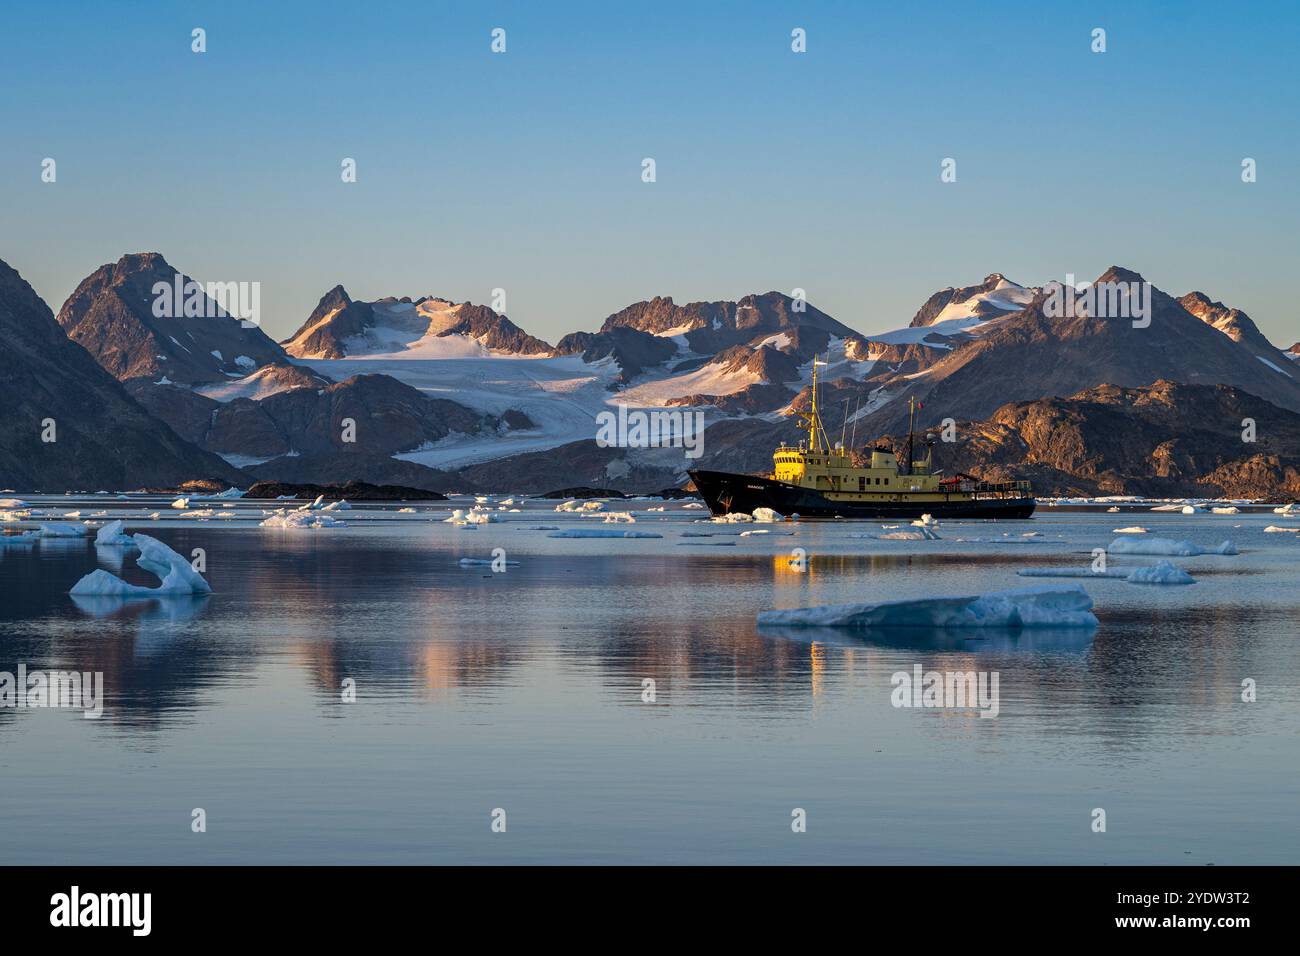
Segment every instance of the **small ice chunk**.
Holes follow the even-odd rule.
[[[1187,541],[1178,541],[1162,538],[1117,538],[1112,541],[1107,550],[1113,554],[1153,555],[1158,556],[1194,556],[1211,554],[1224,555],[1235,555],[1239,552],[1231,541],[1225,541],[1213,548],[1206,548]]]
[[[1283,527],[1270,525],[1264,529],[1264,533],[1300,533],[1300,527]]]
[[[782,520],[782,516],[771,508],[760,507],[753,510],[752,517],[753,521],[763,523],[770,523]]]
[[[1112,533],[1117,534],[1145,534],[1149,532],[1147,528],[1139,526],[1131,526],[1129,527],[1113,529]]]
[[[180,497],[171,502],[171,507],[177,509],[188,509],[190,502],[190,498],[186,497]]]
[[[96,535],[95,544],[100,547],[135,547],[136,543],[130,535],[124,533],[124,520],[114,520],[99,528]]]
[[[1195,583],[1195,579],[1184,570],[1167,561],[1161,561],[1153,566],[1134,568],[1126,579],[1129,583],[1161,585],[1187,585]]]

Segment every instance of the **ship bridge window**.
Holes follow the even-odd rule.
[[[865,489],[866,480],[865,477],[859,477],[859,491],[864,491]]]

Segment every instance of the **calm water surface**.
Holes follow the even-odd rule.
[[[605,527],[536,502],[476,530],[445,524],[442,503],[399,515],[394,506],[340,513],[347,528],[287,531],[258,528],[259,506],[241,503],[233,520],[176,519],[161,499],[28,499],[57,512],[107,510],[186,554],[203,547],[214,595],[203,599],[74,602],[66,592],[85,573],[104,566],[137,583],[157,583],[127,558],[79,539],[0,547],[0,668],[102,670],[107,700],[99,721],[69,710],[0,710],[0,859],[7,863],[355,863],[582,862],[715,863],[1300,863],[1300,535],[1263,533],[1279,516],[1069,512],[1045,508],[1029,522],[947,522],[939,542],[866,540],[879,523],[716,526],[674,502],[626,527],[663,533],[661,540],[550,539],[528,526]],[[1174,559],[1198,579],[1191,587],[1142,587],[1114,579],[1083,582],[1097,604],[1098,630],[1009,633],[759,631],[754,615],[767,608],[984,592],[1054,582],[1016,577],[1018,567],[1080,565],[1127,524],[1209,545],[1231,537],[1241,555]],[[999,672],[1000,714],[892,707],[890,675],[918,664],[927,670]],[[487,558],[497,546],[518,564],[504,573],[457,566],[461,557]],[[807,833],[791,833],[791,810],[807,811]],[[190,832],[194,807],[207,811],[207,833]],[[507,833],[490,831],[492,809],[507,811]],[[789,567],[794,547],[811,556],[804,574]],[[1106,810],[1107,832],[1091,832],[1092,811]],[[1241,701],[1244,679],[1256,681],[1258,701]],[[656,702],[642,702],[643,680],[655,681]],[[356,703],[341,700],[346,678],[355,681]],[[774,533],[737,537],[754,526]]]

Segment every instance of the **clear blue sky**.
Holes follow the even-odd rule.
[[[341,282],[355,298],[429,294],[488,303],[493,287],[506,288],[510,317],[550,341],[655,293],[690,301],[804,287],[813,303],[865,333],[903,325],[930,292],[999,271],[1027,284],[1126,264],[1174,295],[1196,288],[1245,310],[1284,348],[1300,337],[1296,288],[1300,158],[1300,5],[1293,3],[703,3],[175,2],[6,4],[0,78],[0,257],[21,271],[55,310],[84,275],[128,251],[155,250],[198,279],[261,281],[264,327],[278,339],[295,329],[327,288]],[[340,182],[341,158],[358,160],[358,183]],[[1241,158],[1257,159],[1259,182],[1241,183]],[[192,27],[207,29],[208,53],[190,52]],[[40,161],[57,159],[58,183],[40,183]],[[506,28],[507,54],[491,54],[489,32]],[[942,158],[957,159],[957,183],[939,182]],[[790,52],[792,28],[806,28],[808,53]],[[1108,52],[1090,52],[1092,28],[1106,28]],[[641,159],[656,158],[658,182],[641,182]]]

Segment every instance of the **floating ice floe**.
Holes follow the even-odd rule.
[[[1131,526],[1129,527],[1113,529],[1112,533],[1117,534],[1144,534],[1149,533],[1147,528],[1139,526]]]
[[[300,509],[291,511],[281,509],[261,522],[259,526],[283,529],[310,529],[346,527],[346,523],[342,521],[320,513],[305,512]]]
[[[1300,527],[1283,527],[1270,525],[1264,529],[1264,533],[1300,533]]]
[[[1096,570],[1086,567],[1056,567],[1020,569],[1016,574],[1023,577],[1100,578],[1118,579],[1137,584],[1191,584],[1196,582],[1191,575],[1167,561],[1160,561],[1156,565],[1131,568],[1108,567],[1104,570]]]
[[[636,520],[633,514],[629,512],[609,512],[604,515],[603,523],[611,524],[618,523],[635,523]]]
[[[794,531],[787,531],[764,529],[752,529],[740,533],[739,537],[747,537],[761,535],[786,536],[794,536]]]
[[[1226,555],[1235,555],[1239,553],[1232,541],[1225,541],[1213,548],[1206,548],[1188,541],[1179,541],[1163,538],[1117,538],[1112,541],[1107,549],[1108,553],[1119,554],[1170,556]]]
[[[1198,505],[1193,505],[1189,504],[1184,506],[1180,509],[1182,514],[1191,514],[1202,513],[1204,512],[1204,508]]]
[[[1154,506],[1149,510],[1159,512],[1182,512],[1184,505],[1180,503],[1178,504],[1165,504]]]
[[[340,510],[351,510],[352,506],[344,499],[340,499],[323,506],[321,510],[327,511]]]
[[[1187,585],[1195,583],[1195,579],[1185,571],[1167,561],[1160,561],[1156,565],[1136,568],[1126,579],[1129,583],[1159,585]]]
[[[662,538],[661,534],[653,532],[637,531],[624,531],[612,528],[580,528],[559,530],[548,534],[548,538]]]
[[[1273,513],[1286,516],[1295,516],[1300,515],[1300,506],[1293,502],[1273,509]]]
[[[13,534],[0,534],[0,547],[6,546],[19,545],[34,544],[41,536],[40,532],[35,530],[28,530]]]
[[[124,533],[124,520],[115,520],[104,525],[98,529],[95,540],[96,547],[137,547],[136,543],[130,535]]]
[[[755,520],[752,514],[736,512],[733,512],[718,516],[715,516],[710,519],[713,523],[749,523]]]
[[[752,521],[762,523],[771,523],[781,521],[783,516],[772,509],[763,507],[758,507],[752,513]]]
[[[469,510],[459,509],[453,510],[452,514],[442,523],[451,523],[457,525],[475,525],[491,523],[498,523],[501,519],[494,513],[486,510],[477,505]]]
[[[1215,506],[1210,509],[1213,514],[1230,515],[1240,514],[1238,507],[1233,506]]]
[[[759,626],[877,628],[892,627],[943,628],[988,628],[1097,627],[1098,621],[1092,611],[1093,601],[1081,585],[1029,587],[979,596],[940,597],[769,611],[760,612],[757,619]]]
[[[932,514],[925,513],[918,519],[912,521],[911,525],[915,527],[930,528],[937,526],[937,523]]]
[[[0,498],[0,509],[19,509],[25,507],[26,503],[24,500],[16,498]]]
[[[58,537],[62,538],[73,537],[83,537],[87,535],[89,529],[82,525],[53,522],[49,522],[42,525],[39,530],[42,537]]]
[[[666,512],[666,506],[660,506],[658,507],[654,507],[646,508],[647,512]]]
[[[181,510],[188,509],[190,502],[190,498],[186,497],[180,497],[171,502],[171,507],[175,509]]]
[[[85,576],[74,585],[69,594],[76,596],[97,596],[142,597],[211,593],[211,587],[183,556],[156,539],[137,532],[133,537],[141,552],[136,561],[138,566],[159,578],[161,584],[154,588],[130,584],[107,571],[98,569]]]
[[[702,509],[705,507],[702,503],[696,502],[689,502],[681,506],[685,509]]]
[[[563,502],[555,507],[555,512],[590,512],[603,510],[604,506],[603,502],[591,500],[585,501],[579,501],[576,499],[571,499]]]
[[[397,509],[397,513],[401,513],[410,514],[416,513],[416,509],[411,507],[405,507]]]
[[[1112,506],[1107,509],[1107,513],[1118,513],[1122,510],[1116,506]]]

